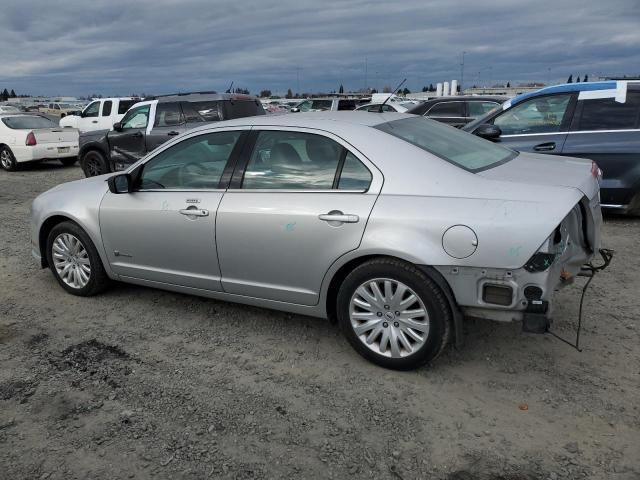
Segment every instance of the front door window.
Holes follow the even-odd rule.
[[[147,126],[150,107],[149,105],[145,105],[131,110],[126,114],[122,121],[121,125],[123,130],[129,129],[133,129],[144,128]]]
[[[561,94],[530,99],[514,106],[503,113],[494,120],[494,124],[500,128],[505,135],[515,134],[554,133],[559,132],[568,106],[571,98],[571,94]]]

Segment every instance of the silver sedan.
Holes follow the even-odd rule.
[[[32,209],[32,253],[43,268],[49,267],[62,288],[77,296],[95,295],[114,280],[336,320],[353,347],[366,358],[387,368],[409,369],[433,360],[449,342],[460,340],[462,319],[466,316],[508,321],[533,318],[546,324],[553,310],[553,292],[563,281],[577,273],[599,248],[601,220],[597,166],[590,161],[519,153],[428,119],[399,113],[325,112],[246,118],[196,128],[161,146],[125,171],[60,185],[35,198]]]

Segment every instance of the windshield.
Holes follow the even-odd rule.
[[[476,172],[488,169],[510,160],[517,156],[516,152],[488,141],[435,121],[422,117],[413,117],[384,123],[374,127],[380,130],[410,143],[422,149],[462,168],[472,172]]]
[[[59,104],[59,107],[62,109],[66,109],[77,108],[74,105],[68,104]]]
[[[47,118],[39,116],[28,116],[24,116],[8,117],[2,118],[3,123],[8,127],[12,129],[28,129],[28,130],[57,127],[57,125]]]

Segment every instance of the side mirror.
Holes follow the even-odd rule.
[[[85,116],[84,110],[82,110],[81,112],[80,110],[79,116],[82,118],[86,117]]]
[[[123,130],[121,122],[117,122],[113,124],[113,126],[114,130],[120,132]]]
[[[490,124],[480,124],[474,132],[474,134],[480,137],[488,140],[495,141],[501,136],[502,132],[500,128],[494,125]]]
[[[294,108],[291,108],[290,112],[295,113],[300,112],[300,109],[296,107],[292,107]]]
[[[131,175],[127,173],[111,176],[107,181],[108,183],[109,189],[112,193],[116,194],[131,193],[133,183]]]

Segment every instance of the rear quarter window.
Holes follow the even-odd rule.
[[[253,100],[233,100],[228,102],[229,106],[229,115],[224,118],[239,118],[253,116],[263,114],[264,110],[262,106],[259,101]]]
[[[579,130],[608,130],[631,129],[638,128],[640,112],[640,92],[634,92],[628,91],[625,103],[617,102],[614,98],[592,99],[581,100],[582,107],[578,109],[577,114],[579,118],[577,128]]]

